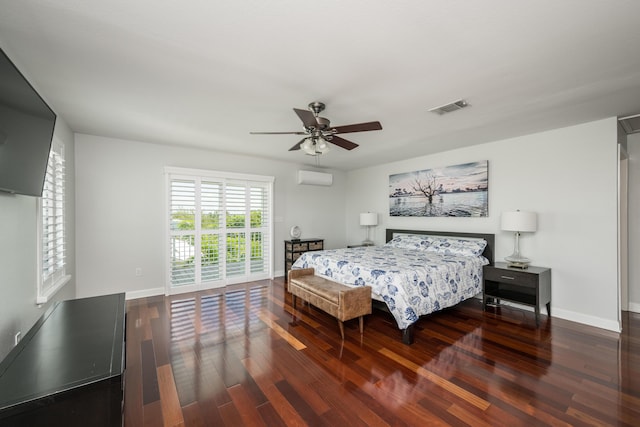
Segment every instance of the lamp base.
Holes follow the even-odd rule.
[[[530,259],[518,256],[511,255],[511,256],[505,258],[505,261],[507,261],[507,267],[512,268],[527,269],[530,263]]]
[[[523,263],[511,262],[507,262],[507,267],[510,268],[527,269],[529,265],[529,263]]]

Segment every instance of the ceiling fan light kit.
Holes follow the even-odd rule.
[[[359,145],[336,135],[343,133],[350,133],[377,130],[381,130],[382,126],[379,121],[332,127],[329,120],[318,115],[325,109],[325,104],[321,102],[316,101],[308,104],[308,110],[304,110],[295,108],[293,109],[303,123],[303,131],[283,132],[250,132],[250,134],[284,134],[305,135],[301,140],[288,150],[293,151],[302,149],[308,155],[316,156],[329,152],[330,148],[329,143],[333,144],[350,151]]]
[[[314,156],[327,153],[331,149],[327,143],[324,139],[320,138],[306,138],[304,142],[300,145],[300,149],[306,152],[305,153],[309,155]]]

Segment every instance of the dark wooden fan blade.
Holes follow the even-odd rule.
[[[313,113],[312,112],[308,110],[304,110],[293,108],[294,112],[296,113],[303,123],[306,129],[307,128],[311,128],[309,127],[317,128],[317,121]]]
[[[272,135],[288,134],[301,135],[306,135],[306,133],[304,132],[298,131],[296,132],[250,132],[250,134],[259,135],[259,134]]]
[[[332,130],[334,130],[338,133],[349,133],[366,131],[381,130],[382,126],[377,120],[373,122],[369,122],[357,124],[347,125],[342,126],[332,127]]]
[[[289,151],[301,150],[300,149],[301,144],[308,138],[304,138],[299,141],[299,142],[289,149]]]
[[[358,145],[352,142],[338,136],[335,135],[328,141],[343,148],[349,150],[351,150],[359,146]]]

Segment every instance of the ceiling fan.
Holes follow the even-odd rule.
[[[348,150],[358,147],[358,145],[337,135],[339,134],[378,130],[382,130],[382,125],[378,121],[332,127],[329,120],[318,115],[325,109],[325,103],[315,101],[308,105],[309,111],[295,108],[293,109],[303,123],[303,131],[281,132],[250,132],[250,134],[283,134],[306,135],[288,151],[293,151],[303,149],[307,154],[315,156],[329,151],[328,142]]]

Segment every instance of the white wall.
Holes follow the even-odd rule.
[[[275,176],[275,265],[276,274],[282,274],[282,243],[292,225],[300,225],[304,237],[322,237],[329,249],[364,240],[365,230],[358,225],[359,212],[378,212],[380,224],[373,230],[372,237],[378,243],[384,243],[384,228],[406,228],[496,232],[496,260],[509,255],[513,248],[513,235],[499,230],[500,212],[513,209],[532,210],[538,213],[539,231],[521,238],[521,249],[535,264],[552,267],[552,314],[556,316],[617,331],[617,259],[616,212],[617,158],[615,117],[585,124],[348,172],[333,171],[335,184],[331,187],[297,186],[294,177],[300,165],[236,155],[76,134],[76,199],[77,293],[79,297],[125,291],[131,297],[162,292],[164,285],[164,165]],[[487,159],[489,163],[489,218],[391,218],[388,214],[388,178],[391,174]],[[630,291],[630,301],[639,301],[638,288]],[[637,259],[638,249],[631,248],[630,259]],[[629,278],[631,283],[638,282],[638,271]],[[134,275],[138,266],[144,272],[140,278]],[[631,226],[638,216],[630,212]],[[640,226],[636,221],[636,234]]]
[[[640,264],[638,261],[640,258],[640,133],[628,135],[627,141],[629,185],[628,190],[629,200],[628,209],[629,253],[629,310],[640,313]]]
[[[520,241],[521,252],[532,260],[533,264],[552,268],[552,315],[613,330],[619,330],[617,288],[617,123],[615,117],[585,124],[471,147],[348,172],[347,235],[350,243],[363,240],[364,231],[358,224],[358,213],[367,211],[378,212],[380,224],[376,227],[374,241],[383,244],[385,228],[489,232],[496,233],[496,259],[500,260],[513,251],[513,233],[499,231],[500,212],[518,209],[538,212],[538,231],[534,234],[523,234]],[[489,160],[489,218],[403,218],[389,217],[388,178],[393,174],[471,162]]]
[[[302,238],[324,238],[326,248],[345,246],[345,173],[338,171],[324,171],[334,173],[334,184],[329,187],[297,185],[296,174],[298,169],[313,169],[309,167],[278,161],[186,148],[76,134],[76,167],[77,293],[80,297],[126,291],[128,298],[164,292],[165,253],[165,196],[164,166],[172,166],[274,176],[275,275],[283,275],[283,240],[288,239],[290,226],[297,225],[302,229]],[[142,276],[135,277],[135,268],[142,268]]]
[[[64,143],[66,152],[67,196],[65,208],[66,217],[67,249],[67,271],[71,276],[71,280],[44,306],[36,307],[36,291],[38,272],[37,268],[36,201],[35,197],[8,194],[0,192],[0,348],[0,360],[4,358],[13,346],[15,333],[21,330],[23,337],[37,320],[55,301],[75,298],[75,275],[74,220],[74,141],[72,133],[62,118],[58,117],[53,137]]]

